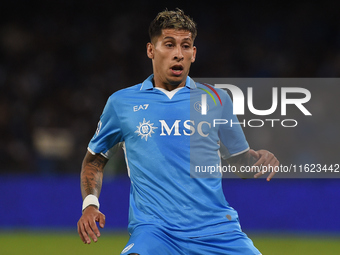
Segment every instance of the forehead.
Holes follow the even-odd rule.
[[[168,38],[172,38],[182,40],[191,40],[192,42],[192,34],[191,32],[187,30],[171,29],[163,29],[161,34],[158,39],[160,40],[164,40]]]

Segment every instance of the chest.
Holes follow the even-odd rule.
[[[183,138],[188,137],[192,138],[197,136],[198,138],[203,137],[216,137],[218,128],[214,123],[216,119],[220,118],[222,109],[211,104],[208,104],[208,114],[203,115],[201,109],[200,94],[195,95],[187,91],[182,90],[178,92],[170,98],[165,94],[160,91],[143,93],[138,96],[132,96],[123,100],[118,111],[118,116],[122,130],[122,134],[125,141],[133,140],[134,141],[142,140],[146,141],[154,139],[161,139],[167,137],[172,137]]]

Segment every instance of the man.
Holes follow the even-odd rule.
[[[198,166],[214,166],[220,164],[220,146],[223,156],[227,159],[229,164],[239,167],[243,165],[251,166],[270,165],[276,167],[279,163],[273,154],[264,150],[256,151],[250,150],[240,126],[213,125],[213,118],[231,118],[237,123],[237,117],[233,115],[231,99],[225,91],[215,89],[209,86],[196,83],[188,76],[191,63],[195,62],[196,48],[193,43],[197,33],[195,23],[179,9],[175,11],[161,11],[149,26],[150,41],[147,45],[147,54],[153,65],[153,74],[142,83],[116,92],[109,98],[99,122],[97,130],[89,144],[88,151],[83,161],[81,175],[81,188],[83,199],[83,214],[78,223],[78,232],[83,242],[89,244],[92,239],[95,243],[100,235],[96,221],[102,229],[105,223],[105,216],[100,212],[98,199],[102,185],[103,169],[110,155],[110,149],[119,143],[123,144],[129,175],[131,180],[129,226],[130,239],[122,254],[249,254],[260,254],[251,241],[241,230],[237,213],[225,200],[222,190],[220,172],[208,173],[204,171],[196,171]],[[209,89],[214,89],[221,103],[216,105],[209,96],[207,100],[208,111],[205,116],[198,110],[202,96]],[[272,179],[274,173],[270,173],[266,180]],[[264,173],[258,172],[255,178]]]

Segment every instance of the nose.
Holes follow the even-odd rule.
[[[181,45],[178,45],[176,48],[174,58],[175,60],[180,61],[184,59],[183,52],[182,54],[182,49]]]

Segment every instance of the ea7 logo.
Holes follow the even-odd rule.
[[[141,110],[146,110],[148,108],[149,104],[144,104],[142,105],[137,105],[133,106],[133,111],[135,112]]]

